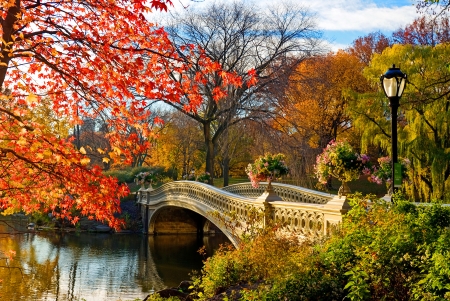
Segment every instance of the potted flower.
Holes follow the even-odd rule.
[[[209,182],[211,178],[210,173],[208,172],[204,172],[206,173],[203,173],[198,176],[197,175],[196,181],[205,183],[209,183]]]
[[[252,186],[256,188],[259,187],[259,181],[265,181],[269,182],[268,188],[270,189],[272,181],[277,179],[284,175],[288,174],[289,170],[285,163],[285,155],[279,153],[274,155],[270,154],[266,154],[265,156],[260,156],[254,163],[250,163],[245,170],[252,184]]]
[[[369,181],[380,185],[384,182],[388,191],[388,195],[392,194],[392,162],[390,157],[382,157],[378,159],[378,166],[373,166],[370,172],[370,176],[368,178]],[[400,163],[402,167],[402,177],[405,181],[408,178],[407,173],[410,167],[410,160],[406,158],[399,158],[397,163]]]
[[[151,184],[157,181],[157,176],[155,173],[147,172],[141,172],[136,175],[135,179],[136,183],[141,185],[141,189],[143,189],[146,187],[143,185],[148,184],[150,189],[152,188]]]
[[[323,151],[323,152],[316,157],[315,174],[321,184],[326,184],[331,176],[338,179],[342,184],[338,192],[339,196],[348,194],[350,191],[346,182],[349,182],[358,179],[362,173],[367,171],[369,164],[369,158],[366,154],[361,154],[356,153],[347,141],[331,141]]]

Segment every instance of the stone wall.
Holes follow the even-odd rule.
[[[186,209],[173,207],[167,207],[160,211],[157,217],[156,217],[154,229],[155,234],[178,234],[197,233],[201,233],[203,229],[203,225],[205,221],[205,218],[196,213]]]

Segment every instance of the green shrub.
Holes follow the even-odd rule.
[[[219,291],[224,288],[244,283],[249,284],[254,283],[258,284],[258,290],[254,292],[245,292],[243,297],[250,298],[248,294],[257,294],[252,296],[250,300],[260,300],[255,296],[259,294],[261,298],[265,298],[274,282],[282,286],[289,286],[284,283],[286,279],[293,280],[292,275],[296,275],[309,270],[309,261],[312,255],[312,248],[310,242],[299,243],[296,237],[284,236],[280,233],[278,225],[271,225],[255,235],[254,233],[242,239],[240,246],[236,249],[231,246],[223,247],[212,256],[205,261],[201,276],[194,279],[194,283],[199,294],[201,300],[213,297]],[[283,295],[282,291],[275,294],[273,300],[281,300],[276,296]],[[290,294],[295,295],[297,292]]]
[[[340,231],[331,237],[318,241],[299,243],[295,238],[283,236],[276,230],[280,225],[272,225],[259,231],[252,230],[251,234],[243,237],[239,248],[223,248],[205,262],[201,275],[194,279],[194,286],[201,301],[210,298],[216,293],[229,287],[244,284],[254,284],[253,289],[244,289],[240,292],[242,296],[241,300],[307,300],[423,300],[450,300],[450,207],[445,207],[440,204],[415,205],[398,196],[395,204],[385,202],[374,197],[356,194],[349,198],[352,208],[344,217]]]
[[[348,300],[446,300],[445,296],[450,290],[450,269],[442,261],[444,257],[449,261],[450,238],[448,226],[450,225],[450,208],[437,204],[416,206],[401,199],[394,205],[382,201],[368,202],[369,198],[364,198],[356,194],[350,201],[353,208],[344,218],[341,234],[332,238],[327,244],[321,256],[324,268],[333,272],[335,278],[345,280]]]
[[[147,300],[150,301],[164,301],[162,300],[169,301],[180,301],[180,299],[179,298],[174,296],[167,298],[163,298],[157,293],[155,293],[151,295],[150,296]]]
[[[139,166],[141,167],[139,167],[131,168],[131,167],[120,169],[115,169],[104,172],[104,174],[109,176],[116,177],[120,183],[133,183],[135,180],[136,175],[142,172],[150,172],[154,174],[157,174],[159,178],[165,177],[166,176],[164,170],[164,168],[160,167]]]
[[[134,175],[129,171],[131,170],[111,170],[104,172],[105,175],[114,177],[118,179],[119,183],[130,183],[134,181]]]

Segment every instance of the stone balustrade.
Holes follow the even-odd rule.
[[[329,233],[331,229],[338,226],[342,219],[342,215],[348,211],[349,207],[345,198],[286,184],[272,184],[274,192],[282,198],[273,199],[264,197],[267,183],[262,183],[258,189],[252,188],[250,183],[245,183],[233,185],[220,189],[204,183],[189,181],[176,181],[165,184],[154,190],[138,190],[138,202],[141,206],[141,212],[147,226],[147,233],[153,233],[152,229],[157,211],[167,206],[175,206],[191,210],[200,214],[216,225],[235,245],[238,243],[239,229],[230,229],[223,224],[232,213],[234,221],[239,221],[241,229],[245,228],[249,210],[264,213],[266,217],[283,223],[287,230],[301,235],[317,237]]]
[[[272,186],[275,193],[283,199],[283,201],[290,202],[297,202],[317,204],[325,204],[331,200],[335,195],[330,194],[309,189],[297,186],[279,183],[272,183]],[[244,196],[251,198],[256,198],[262,194],[266,190],[268,183],[264,182],[261,182],[258,188],[252,187],[251,183],[241,183],[232,185],[222,188],[224,190],[236,194]]]

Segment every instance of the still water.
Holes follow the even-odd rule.
[[[152,289],[157,290],[167,287],[176,287],[181,281],[190,279],[189,274],[194,270],[200,271],[204,258],[196,251],[205,245],[208,257],[221,244],[227,242],[227,238],[222,235],[199,237],[195,235],[183,235],[149,236],[138,234],[109,234],[46,232],[14,234],[5,234],[8,230],[4,223],[0,222],[0,293],[0,300],[11,301],[19,300],[98,301],[108,300],[108,301],[144,299]],[[13,250],[16,254],[12,261],[6,258],[3,252]]]

